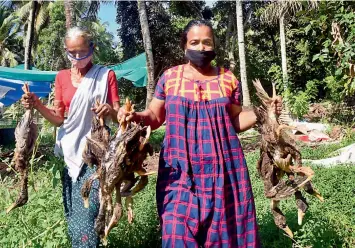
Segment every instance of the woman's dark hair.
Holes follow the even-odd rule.
[[[215,40],[214,37],[214,32],[211,24],[209,21],[201,19],[202,20],[191,20],[185,27],[182,34],[181,33],[180,46],[184,51],[187,41],[187,35],[190,29],[195,26],[206,26],[210,28],[212,32],[213,36],[213,41]]]

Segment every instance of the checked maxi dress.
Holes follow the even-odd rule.
[[[162,246],[172,248],[189,247],[259,247],[254,200],[248,170],[241,146],[229,116],[228,111],[232,103],[240,105],[241,87],[239,83],[230,71],[220,68],[218,75],[215,79],[203,81],[194,81],[183,77],[184,65],[179,65],[164,72],[156,87],[155,97],[165,101],[166,115],[166,132],[160,157],[157,187],[157,205],[162,228]]]

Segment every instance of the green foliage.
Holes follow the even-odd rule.
[[[70,67],[69,62],[66,57],[64,49],[64,39],[66,31],[65,22],[65,15],[63,2],[56,1],[51,9],[49,14],[50,18],[50,22],[48,26],[42,30],[41,34],[39,38],[36,56],[34,61],[37,68],[41,70],[53,70],[55,71]]]
[[[301,19],[309,22],[304,31],[308,33],[312,32],[312,35],[316,35],[317,37],[319,52],[313,55],[312,62],[320,63],[324,65],[326,74],[323,78],[323,82],[328,92],[328,98],[334,101],[344,100],[347,95],[351,95],[355,89],[355,83],[350,71],[349,70],[350,63],[354,63],[355,47],[353,43],[353,33],[355,32],[354,9],[355,7],[353,2],[320,2],[319,10],[317,12],[313,12],[309,17],[302,17]],[[332,35],[332,23],[338,23],[340,26],[340,34],[342,38],[342,41],[334,42],[334,38]]]
[[[22,38],[19,36],[20,32],[20,21],[18,17],[11,10],[5,6],[1,5],[0,8],[0,66],[16,66],[21,59],[20,55],[23,51],[23,48],[21,46],[22,42]]]
[[[165,135],[165,126],[163,126],[158,129],[153,131],[150,137],[149,142],[153,147],[156,152],[159,152],[161,148]]]
[[[36,191],[31,187],[29,187],[29,200],[27,205],[21,208],[17,209],[6,215],[5,208],[11,204],[17,196],[17,188],[11,189],[17,180],[8,177],[1,179],[0,184],[1,189],[0,194],[0,204],[1,208],[0,219],[0,224],[2,232],[0,239],[0,247],[69,247],[66,231],[66,224],[64,218],[64,213],[62,205],[62,199],[60,190],[53,188],[50,179],[51,175],[46,169],[42,169],[36,172],[36,179],[34,184]]]
[[[268,73],[271,77],[271,80],[277,84],[278,88],[278,89],[282,89],[282,71],[280,66],[275,64],[272,64],[269,70],[268,69]]]
[[[17,102],[5,108],[5,110],[3,116],[6,119],[18,120],[24,113],[24,111],[23,106],[19,103],[21,102]]]
[[[283,95],[285,100],[290,108],[292,114],[293,114],[299,118],[301,118],[306,114],[308,113],[310,104],[313,100],[315,100],[318,94],[318,87],[321,83],[317,80],[313,80],[307,82],[305,91],[299,91],[295,94],[291,92],[289,88],[285,90]]]
[[[298,94],[293,95],[291,99],[290,97],[289,103],[291,103],[291,107],[290,109],[292,114],[296,115],[298,118],[302,118],[302,116],[308,112],[309,108],[309,97],[306,92],[299,91]]]

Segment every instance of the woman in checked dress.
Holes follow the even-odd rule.
[[[240,142],[236,133],[250,129],[256,122],[256,117],[253,111],[242,111],[241,104],[241,85],[231,71],[218,67],[213,67],[210,62],[215,58],[213,29],[207,21],[192,21],[186,26],[182,36],[181,43],[188,63],[171,68],[164,72],[156,86],[155,96],[147,110],[136,113],[127,113],[122,107],[118,114],[118,119],[125,115],[127,119],[149,125],[155,130],[166,121],[166,133],[161,152],[157,184],[157,197],[158,211],[162,228],[162,247],[260,247],[253,195],[248,170]],[[277,101],[275,111],[281,111],[281,101]]]

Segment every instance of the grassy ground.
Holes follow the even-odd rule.
[[[14,179],[7,177],[0,179],[0,247],[70,247],[66,233],[66,225],[64,220],[61,193],[58,170],[61,166],[59,161],[50,156],[45,156],[45,162],[38,168],[34,168],[32,180],[34,187],[30,187],[28,204],[6,215],[5,208],[10,205],[17,195],[17,188],[13,189]],[[316,173],[314,184],[325,198],[325,202],[321,203],[316,199],[307,196],[310,206],[309,210],[305,217],[303,226],[297,226],[297,211],[294,199],[287,200],[281,203],[281,208],[287,218],[290,227],[295,233],[295,247],[355,247],[355,189],[354,185],[355,179],[355,167],[343,165],[330,169],[313,167]],[[108,247],[160,247],[160,238],[159,225],[156,213],[155,190],[156,177],[152,176],[148,185],[145,190],[136,196],[134,206],[135,220],[132,225],[127,224],[126,212],[117,227],[111,232]],[[257,151],[246,155],[254,192],[261,239],[263,247],[292,247],[292,241],[283,234],[274,224],[269,208],[269,202],[263,195],[263,184],[256,174],[255,166],[258,155]],[[322,158],[337,149],[355,140],[351,139],[340,144],[329,146],[323,146],[317,149],[303,148],[304,158]],[[152,138],[158,147],[163,131],[157,131]],[[50,146],[51,141],[43,139],[43,146]],[[54,181],[53,174],[57,175]]]

